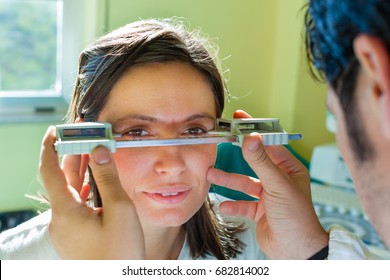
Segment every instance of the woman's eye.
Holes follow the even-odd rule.
[[[148,131],[147,131],[143,129],[138,128],[134,129],[131,129],[124,133],[123,132],[123,137],[127,137],[125,136],[132,138],[139,138],[146,137],[150,135]]]
[[[187,134],[193,136],[197,136],[202,135],[207,133],[208,132],[204,129],[199,127],[192,127],[194,128],[190,128],[186,130],[184,134]]]

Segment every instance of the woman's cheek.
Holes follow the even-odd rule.
[[[210,167],[215,165],[216,158],[217,152],[217,146],[215,145],[196,145],[198,146],[196,151],[192,151],[192,155],[197,157],[195,159],[191,161],[193,164],[194,168],[201,169],[206,175],[206,173],[209,168]]]
[[[129,177],[131,177],[133,182],[137,181],[137,177],[147,176],[147,171],[151,172],[153,168],[153,151],[151,155],[144,151],[130,151],[127,149],[122,149],[113,154],[113,159],[116,165],[122,185],[127,183]],[[209,167],[214,166],[216,160],[217,150],[217,145],[191,145],[187,147],[183,146],[181,151],[183,159],[186,162],[187,168],[197,173],[202,172],[206,173]]]
[[[113,154],[113,159],[115,163],[122,186],[131,197],[132,190],[131,192],[131,186],[130,184],[134,185],[139,180],[137,175],[141,175],[140,172],[146,168],[144,163],[142,163],[137,155],[127,153],[123,150],[124,151],[118,151]]]

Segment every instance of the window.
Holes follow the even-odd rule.
[[[6,122],[60,120],[66,113],[69,98],[75,78],[81,35],[80,21],[82,17],[78,13],[78,0],[0,0],[0,122]]]

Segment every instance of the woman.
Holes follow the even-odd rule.
[[[73,156],[64,158],[62,170],[57,163],[57,157],[53,147],[55,136],[53,128],[49,128],[44,138],[40,166],[41,175],[51,203],[51,211],[23,225],[4,234],[1,238],[1,258],[20,258],[121,259],[133,258],[138,259],[255,259],[264,257],[257,244],[254,231],[246,228],[246,224],[231,222],[215,213],[208,197],[210,184],[206,179],[207,171],[214,165],[217,145],[198,145],[120,149],[111,156],[104,147],[96,148],[90,156]],[[69,111],[69,122],[99,121],[112,123],[114,133],[121,135],[121,139],[157,139],[201,136],[214,128],[216,118],[220,117],[224,107],[225,89],[223,79],[211,53],[206,46],[207,42],[196,34],[188,32],[182,25],[168,21],[146,20],[127,25],[104,36],[81,54],[76,85]],[[86,206],[91,192],[94,198],[94,207]],[[88,164],[89,184],[83,183]]]

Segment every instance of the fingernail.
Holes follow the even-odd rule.
[[[253,137],[247,148],[248,151],[253,152],[259,149],[260,147],[260,139],[259,141],[258,137]]]
[[[94,149],[92,153],[93,160],[98,164],[106,164],[110,162],[111,161],[111,157],[110,153],[106,148],[102,147],[98,147]]]

